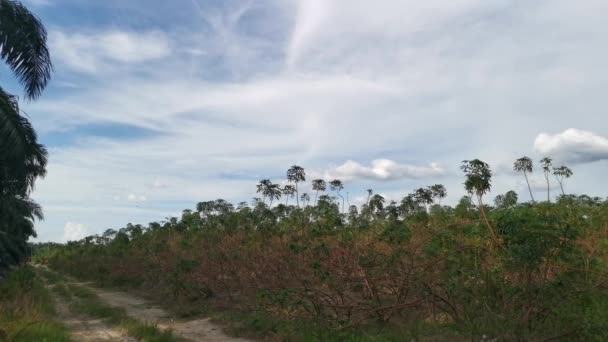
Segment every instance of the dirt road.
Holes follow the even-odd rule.
[[[73,341],[92,342],[117,341],[118,342],[137,342],[137,340],[130,337],[123,331],[105,324],[102,320],[90,318],[83,315],[76,314],[71,311],[66,303],[59,297],[54,294],[55,306],[58,321],[61,321],[70,332],[70,336]]]
[[[91,283],[73,283],[79,286],[85,287],[95,292],[100,299],[110,306],[124,308],[128,316],[139,321],[154,324],[161,330],[170,329],[174,335],[193,341],[217,341],[246,342],[251,340],[240,338],[236,338],[226,335],[219,326],[211,322],[208,318],[184,320],[175,318],[168,312],[150,303],[144,299],[133,296],[124,292],[106,290],[93,287]],[[124,341],[119,339],[115,339],[115,341]]]

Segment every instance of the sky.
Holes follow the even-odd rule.
[[[308,178],[343,179],[351,204],[362,203],[368,188],[396,202],[418,187],[441,183],[448,188],[446,203],[454,203],[465,194],[460,166],[463,159],[479,158],[489,163],[495,173],[490,198],[512,189],[524,200],[530,200],[523,177],[511,171],[513,160],[526,154],[536,161],[547,155],[558,165],[567,164],[575,173],[565,184],[566,192],[605,197],[608,186],[603,180],[608,164],[608,122],[605,91],[608,87],[607,2],[603,0],[422,0],[172,0],[23,0],[46,26],[55,70],[52,80],[40,100],[21,103],[50,153],[47,178],[38,181],[33,197],[44,207],[46,219],[36,223],[39,241],[67,241],[125,226],[128,222],[145,224],[180,215],[182,209],[194,207],[197,202],[222,198],[236,203],[254,198],[257,181],[264,178],[283,183],[286,171],[293,163],[306,168]],[[536,197],[545,197],[544,179],[537,162],[531,181]],[[24,95],[5,68],[0,80],[13,93]]]

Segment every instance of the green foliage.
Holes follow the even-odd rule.
[[[36,179],[45,175],[47,159],[47,150],[37,142],[37,135],[28,119],[21,114],[16,97],[0,89],[0,277],[12,266],[20,263],[28,255],[27,240],[35,234],[33,223],[34,218],[42,219],[42,212],[39,206],[28,197]],[[27,97],[32,100],[39,96],[50,78],[52,67],[46,43],[46,32],[39,19],[18,1],[0,0],[0,57],[6,62],[25,88]]]
[[[465,195],[454,208],[439,203],[447,192],[441,184],[418,188],[397,203],[368,190],[368,200],[360,207],[350,206],[347,214],[342,213],[337,198],[321,193],[312,205],[297,206],[280,203],[272,207],[256,198],[252,206],[242,203],[236,208],[223,200],[200,202],[194,210],[185,210],[180,217],[143,227],[134,225],[60,246],[41,247],[36,258],[61,271],[105,284],[119,284],[155,294],[176,306],[179,312],[190,313],[217,306],[228,309],[227,317],[241,317],[240,329],[288,340],[402,340],[403,336],[418,340],[485,340],[604,339],[607,312],[606,269],[608,262],[608,202],[587,196],[561,195],[556,203],[519,203],[514,191],[497,196],[494,208],[481,201],[491,188],[492,173],[488,165],[478,159],[463,163],[466,178],[465,188],[476,201]],[[344,184],[334,179],[328,186],[340,200]],[[313,183],[314,191],[323,192],[328,185],[316,179]],[[274,184],[261,181],[261,192]],[[524,164],[520,169],[530,173],[531,164]],[[121,315],[103,311],[97,315]]]
[[[9,341],[69,341],[68,335],[65,328],[59,323],[52,320],[54,312],[53,303],[50,294],[34,271],[31,267],[21,267],[10,274],[0,285],[0,340],[4,337]]]

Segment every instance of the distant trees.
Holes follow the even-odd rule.
[[[512,190],[511,190],[506,193],[497,195],[494,200],[494,203],[497,209],[504,209],[512,207],[516,205],[518,201],[518,196],[516,192]]]

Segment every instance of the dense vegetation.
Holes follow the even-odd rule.
[[[63,245],[44,245],[36,257],[59,271],[107,285],[120,285],[165,299],[185,314],[191,314],[208,307],[222,307],[241,313],[240,319],[252,328],[279,335],[322,339],[354,337],[365,340],[375,334],[387,339],[428,337],[442,339],[498,337],[510,340],[608,340],[608,296],[606,264],[608,260],[608,202],[598,198],[561,194],[556,201],[518,203],[517,194],[512,191],[496,197],[493,206],[484,203],[484,197],[491,189],[492,173],[487,164],[479,160],[463,161],[465,195],[455,207],[439,204],[447,193],[442,184],[421,188],[405,196],[400,203],[389,202],[369,189],[367,202],[360,207],[344,208],[343,185],[341,181],[312,180],[315,197],[298,193],[306,179],[304,169],[295,165],[287,171],[288,186],[282,187],[267,180],[260,181],[257,189],[263,198],[255,198],[252,205],[241,203],[235,207],[222,199],[198,203],[195,210],[184,210],[181,217],[146,226],[129,224],[118,231],[112,230]],[[552,167],[550,159],[544,158],[541,165],[548,185],[553,178],[561,184],[573,173],[566,167]],[[525,157],[515,161],[514,168],[526,177],[532,170],[532,161]],[[294,206],[288,202],[293,196],[298,200]],[[324,194],[328,189],[337,196]],[[277,204],[282,196],[286,202]]]
[[[34,186],[35,180],[46,174],[47,150],[38,143],[36,133],[26,116],[20,112],[16,96],[10,94],[0,87],[0,280],[9,268],[19,263],[29,254],[27,242],[30,237],[35,236],[34,219],[42,219],[42,209],[28,197]],[[0,0],[0,55],[24,86],[27,98],[31,100],[36,99],[45,87],[50,77],[52,66],[46,44],[46,32],[40,21],[19,2],[8,0]]]

